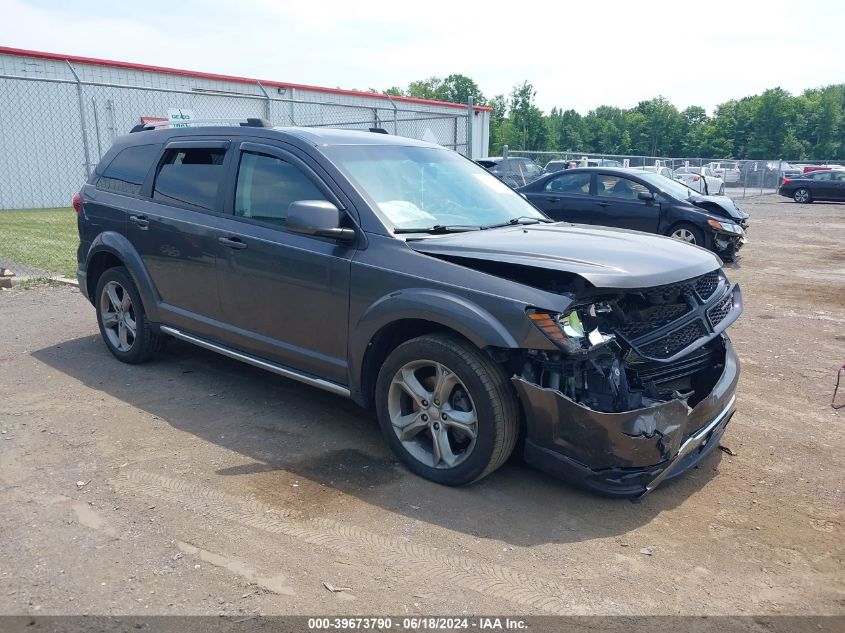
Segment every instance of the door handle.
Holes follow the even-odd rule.
[[[547,197],[546,196],[545,201],[550,202],[559,202],[561,198],[557,197]]]
[[[225,237],[219,237],[218,240],[219,243],[227,247],[235,249],[243,249],[247,248],[247,244],[242,241],[236,237],[229,238]]]
[[[135,224],[142,229],[147,229],[150,223],[148,219],[144,216],[129,215],[129,221]]]
[[[605,208],[610,206],[610,203],[606,202],[597,202],[597,205],[601,207]]]

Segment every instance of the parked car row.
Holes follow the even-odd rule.
[[[105,346],[122,363],[139,363],[152,358],[165,338],[175,338],[373,407],[386,442],[411,471],[441,484],[466,485],[495,471],[518,446],[529,463],[601,494],[636,498],[694,466],[717,446],[735,410],[739,365],[726,331],[742,312],[742,296],[711,253],[690,244],[733,250],[741,245],[743,215],[727,207],[727,198],[700,197],[679,183],[659,175],[605,167],[574,169],[545,176],[523,187],[524,197],[454,151],[423,142],[389,135],[318,128],[272,128],[268,122],[253,120],[238,125],[142,130],[117,139],[74,198],[80,240],[77,253],[79,289],[91,301]],[[583,226],[558,224],[525,200],[526,196],[564,220],[579,212]],[[595,224],[613,223],[681,238],[690,243]],[[553,205],[566,199],[577,203],[557,211]]]

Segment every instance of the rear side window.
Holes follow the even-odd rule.
[[[590,190],[590,173],[569,173],[553,178],[545,185],[545,192],[563,193],[579,195],[588,195]]]
[[[168,149],[156,178],[153,199],[167,203],[185,204],[207,210],[215,210],[220,183],[224,176],[224,165],[225,150],[213,148]]]
[[[630,200],[638,200],[638,194],[644,192],[648,192],[648,190],[644,185],[626,178],[608,175],[599,175],[597,178],[597,189],[598,195]]]
[[[243,152],[239,166],[235,199],[235,215],[268,223],[278,226],[284,226],[289,206],[292,202],[306,200],[326,200],[325,196],[308,177],[296,166],[279,158],[250,152]]]
[[[152,144],[128,147],[120,152],[111,162],[97,181],[96,186],[100,189],[126,194],[135,195],[139,193],[144,180],[160,150],[162,144]]]

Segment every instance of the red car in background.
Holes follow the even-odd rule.
[[[803,173],[808,173],[813,171],[824,170],[839,169],[843,169],[843,166],[839,165],[807,165],[803,167]]]

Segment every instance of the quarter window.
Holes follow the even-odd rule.
[[[572,173],[562,175],[551,179],[545,186],[545,192],[564,193],[578,195],[588,195],[590,187],[590,173]]]
[[[106,168],[96,183],[97,188],[118,193],[136,195],[140,192],[141,187],[161,147],[161,143],[128,147],[120,152],[116,156]]]
[[[235,198],[235,216],[249,218],[279,226],[284,226],[289,206],[292,202],[306,200],[326,200],[325,196],[307,176],[296,166],[279,158],[250,152],[242,153],[238,174]]]
[[[167,152],[163,163],[156,178],[153,198],[162,202],[188,205],[208,210],[215,210],[219,187],[224,175],[223,163],[225,155],[225,149],[209,148],[192,148],[188,149],[172,149]]]

